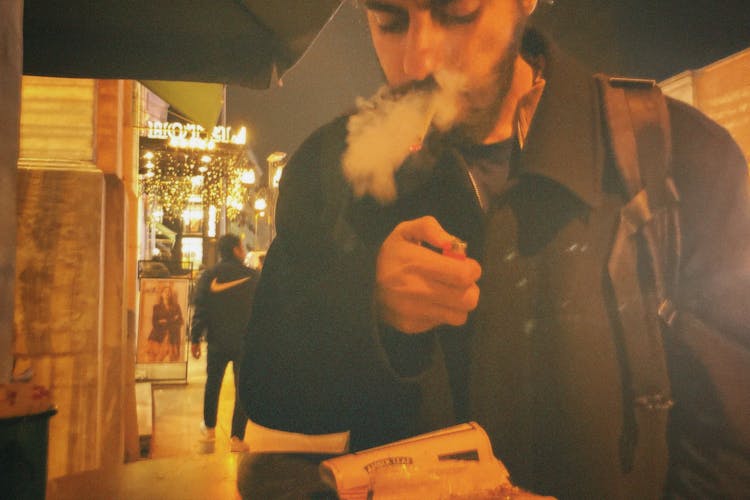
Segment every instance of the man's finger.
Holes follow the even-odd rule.
[[[394,230],[395,235],[419,246],[424,243],[436,249],[449,247],[456,241],[456,237],[447,232],[433,216],[424,216],[417,219],[402,222]],[[428,270],[435,273],[436,278],[450,285],[465,286],[469,283],[477,281],[481,274],[481,268],[476,261],[465,262],[466,266],[461,266],[461,260],[449,264],[442,255],[433,251],[429,254],[412,247],[413,252],[420,252],[420,260],[423,260]]]
[[[442,248],[446,243],[450,243],[454,238],[451,234],[444,230],[437,220],[432,216],[424,216],[419,218],[403,222],[396,227],[394,231],[405,239],[417,243],[427,243],[437,248]]]
[[[422,333],[440,325],[462,326],[468,320],[468,311],[456,309],[418,300],[405,298],[390,304],[386,302],[381,304],[383,308],[380,315],[384,321],[404,333]]]
[[[391,297],[390,302],[397,302],[403,300],[420,300],[433,303],[438,306],[451,308],[461,311],[470,311],[476,308],[479,297],[479,287],[473,282],[465,287],[458,287],[447,285],[439,281],[427,280],[422,277],[404,280],[400,283],[392,283],[386,293]],[[385,293],[381,300],[389,300]],[[382,293],[379,288],[378,293]]]

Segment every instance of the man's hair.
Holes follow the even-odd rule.
[[[219,238],[217,245],[219,254],[222,260],[229,260],[235,258],[234,252],[234,248],[240,245],[241,241],[239,237],[235,234],[230,233],[224,235]]]

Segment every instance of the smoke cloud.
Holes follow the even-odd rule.
[[[384,205],[394,201],[397,193],[394,178],[395,173],[415,147],[419,148],[428,131],[432,128],[440,132],[450,129],[459,116],[461,92],[465,90],[464,79],[461,75],[450,73],[436,74],[437,87],[431,89],[417,88],[402,92],[395,92],[384,85],[369,99],[357,98],[357,112],[349,118],[348,125],[347,148],[342,157],[343,171],[357,196],[369,195]]]

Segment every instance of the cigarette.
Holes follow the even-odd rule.
[[[435,104],[434,100],[432,100],[429,106],[428,110],[423,127],[423,132],[418,138],[417,142],[414,143],[409,146],[409,153],[415,153],[421,150],[423,145],[423,141],[427,134],[437,111],[437,107]]]

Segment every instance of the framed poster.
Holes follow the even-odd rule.
[[[136,363],[140,364],[187,363],[187,332],[189,316],[189,296],[190,280],[182,278],[141,278],[140,286],[139,312]]]

